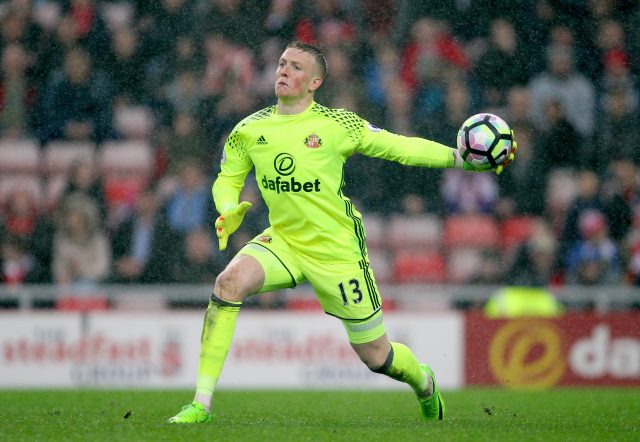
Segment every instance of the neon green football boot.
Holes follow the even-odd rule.
[[[430,376],[433,382],[433,393],[428,397],[423,399],[419,399],[420,412],[424,420],[428,421],[435,420],[443,420],[445,413],[445,404],[436,382],[434,374],[430,367],[425,364],[421,364],[420,367],[428,376]]]
[[[203,405],[197,402],[193,402],[189,404],[184,406],[180,412],[176,415],[168,419],[168,423],[178,423],[182,424],[199,423],[207,423],[211,421],[212,417],[210,413],[206,411]]]

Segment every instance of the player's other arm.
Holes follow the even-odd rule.
[[[251,161],[244,149],[243,142],[238,132],[234,130],[225,144],[221,164],[221,169],[212,186],[212,194],[216,208],[220,215],[215,221],[216,234],[219,240],[219,250],[226,250],[228,238],[239,227],[246,212],[252,205],[248,202],[238,202],[247,175],[252,167]]]
[[[446,168],[463,167],[463,159],[457,154],[457,150],[440,143],[422,138],[403,136],[386,131],[367,124],[363,131],[362,143],[356,150],[365,155],[390,160],[406,165],[434,168]]]
[[[392,133],[385,130],[379,129],[367,124],[363,131],[362,142],[358,150],[362,154],[394,161],[407,165],[434,168],[457,168],[476,171],[489,169],[478,169],[463,160],[456,149],[434,141],[416,137],[409,137]],[[501,173],[502,164],[496,172]]]

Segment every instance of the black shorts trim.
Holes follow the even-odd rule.
[[[378,307],[368,316],[364,318],[355,319],[351,318],[346,318],[333,314],[329,312],[325,311],[325,313],[329,315],[345,321],[360,322],[368,320],[370,318],[380,311],[381,309],[382,308]]]

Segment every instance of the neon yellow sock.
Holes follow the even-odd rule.
[[[393,356],[391,363],[385,373],[388,376],[394,379],[408,384],[415,392],[419,396],[423,395],[428,385],[428,378],[425,372],[421,369],[418,361],[410,348],[403,344],[395,342],[391,342],[391,349]]]
[[[212,296],[205,315],[201,338],[201,347],[198,376],[196,391],[196,397],[211,397],[223,367],[231,342],[234,332],[236,320],[242,303],[233,303],[216,298],[215,302]]]

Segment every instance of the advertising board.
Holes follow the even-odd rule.
[[[176,312],[162,313],[119,312],[71,313],[36,313],[0,314],[0,388],[19,387],[190,388],[195,385],[200,347],[200,337],[203,315],[200,311]],[[219,384],[219,388],[299,388],[312,389],[345,388],[402,389],[406,386],[371,372],[359,360],[351,348],[341,322],[320,312],[260,312],[247,310],[240,312],[232,345]],[[422,314],[391,312],[385,315],[386,330],[391,339],[408,344],[420,359],[429,363],[438,374],[439,384],[444,388],[457,388],[462,386],[463,373],[462,316],[455,313]]]
[[[515,388],[545,388],[554,386],[585,385],[640,386],[640,312],[625,312],[602,314],[579,312],[570,312],[557,319],[529,318],[506,320],[487,319],[482,313],[475,312],[465,315],[465,383],[473,385],[502,385]]]

